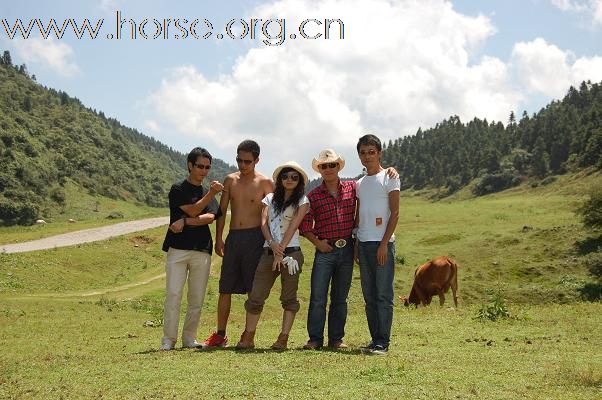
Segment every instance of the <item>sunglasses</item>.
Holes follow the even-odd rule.
[[[194,167],[202,170],[202,169],[206,169],[207,170],[211,169],[211,165],[206,165],[194,163],[193,165]]]
[[[241,157],[236,157],[236,162],[239,164],[244,163],[245,165],[249,165],[254,162],[254,160],[250,160],[239,158]]]
[[[337,167],[338,165],[338,163],[325,163],[323,164],[319,164],[319,169],[323,170],[328,169],[333,169]]]
[[[295,182],[297,182],[299,179],[299,174],[293,172],[290,172],[286,173],[281,173],[280,175],[280,179],[283,180],[287,180],[289,179]]]

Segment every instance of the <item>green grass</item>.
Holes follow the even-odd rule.
[[[61,208],[43,210],[42,217],[48,224],[34,225],[25,227],[21,226],[5,227],[0,225],[0,244],[7,244],[39,239],[50,236],[73,231],[103,226],[120,222],[168,215],[170,211],[166,208],[156,208],[124,201],[111,199],[100,196],[91,196],[84,190],[72,182],[68,182],[65,186],[66,199],[65,206]],[[107,219],[109,215],[116,212],[121,213],[124,218],[114,219]],[[76,223],[71,223],[68,219],[74,219]]]
[[[307,241],[302,243],[306,261],[300,281],[301,310],[290,337],[291,351],[281,353],[267,350],[279,333],[281,312],[278,300],[279,282],[275,285],[258,327],[255,351],[237,353],[230,348],[214,351],[179,350],[171,352],[157,352],[163,329],[144,326],[147,321],[159,322],[162,314],[164,279],[157,279],[164,271],[164,255],[160,250],[164,227],[76,247],[22,254],[0,255],[0,347],[0,398],[221,398],[450,399],[598,399],[602,397],[602,302],[581,302],[579,289],[591,281],[583,264],[584,246],[578,246],[590,237],[572,211],[583,198],[584,189],[601,178],[596,175],[561,177],[551,185],[533,189],[528,185],[506,192],[475,199],[461,198],[433,202],[409,192],[402,193],[400,222],[396,234],[397,258],[405,262],[396,269],[396,295],[409,293],[414,269],[427,259],[444,253],[458,259],[460,306],[457,310],[444,307],[406,308],[396,303],[391,351],[387,357],[361,355],[357,348],[369,341],[357,268],[350,295],[346,340],[352,350],[343,352],[299,350],[307,339],[305,327],[313,251]],[[215,325],[220,257],[214,258],[199,330],[200,340],[210,334]],[[228,333],[234,345],[244,327],[243,296],[234,296]],[[477,317],[495,294],[502,296],[511,317],[491,321]]]

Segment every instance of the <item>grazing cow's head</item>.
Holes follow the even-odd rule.
[[[399,296],[399,300],[403,302],[404,306],[409,306],[409,297],[407,296]]]

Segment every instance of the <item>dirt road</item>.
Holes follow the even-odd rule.
[[[153,228],[163,225],[167,226],[169,222],[169,217],[158,217],[154,218],[125,222],[102,227],[83,230],[62,234],[37,240],[13,244],[0,245],[0,252],[11,253],[15,253],[49,249],[57,247],[62,247],[102,240],[113,237]]]

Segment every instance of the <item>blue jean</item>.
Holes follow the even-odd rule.
[[[311,277],[311,290],[307,324],[309,340],[320,344],[324,344],[324,331],[326,316],[326,308],[329,285],[330,285],[330,305],[328,315],[328,345],[343,339],[347,315],[347,299],[351,284],[353,271],[353,243],[351,241],[343,248],[334,247],[331,253],[323,253],[316,250]]]
[[[393,284],[394,276],[394,264],[395,250],[394,243],[390,242],[388,244],[387,258],[384,265],[378,265],[377,260],[377,252],[380,242],[359,242],[359,254],[360,274],[362,290],[365,303],[365,310],[369,329],[373,344],[388,347],[390,342],[390,336],[393,316],[394,296]]]

